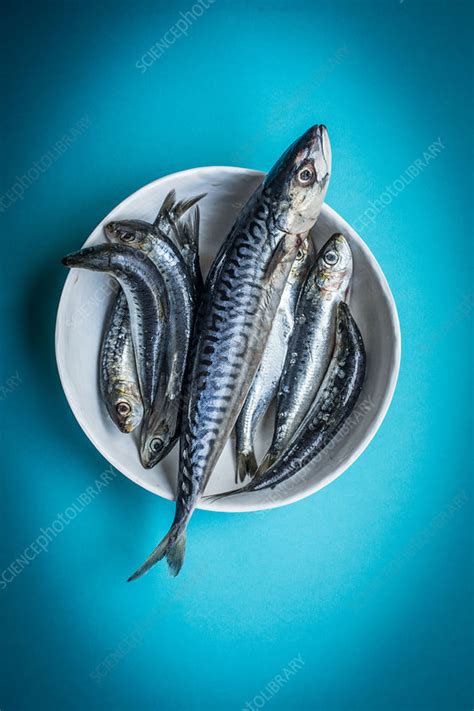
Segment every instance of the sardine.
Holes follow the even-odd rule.
[[[182,426],[176,512],[171,529],[145,562],[129,579],[134,579],[146,572],[157,561],[166,556],[172,574],[176,575],[183,564],[187,525],[236,421],[261,360],[286,281],[297,252],[319,215],[328,184],[330,171],[330,146],[325,126],[315,126],[309,130],[286,151],[244,207],[216,259],[216,266],[206,284],[194,345],[190,383]]]
[[[150,412],[155,397],[164,355],[168,313],[168,301],[163,279],[153,263],[146,255],[131,247],[115,244],[102,244],[97,246],[86,248],[65,257],[62,261],[64,265],[71,268],[76,267],[107,273],[117,279],[125,294],[130,315],[131,332],[138,377],[145,416]]]
[[[340,302],[337,308],[336,331],[336,341],[333,356],[317,397],[305,419],[295,434],[289,447],[276,462],[261,475],[258,475],[244,487],[208,498],[214,500],[234,495],[271,488],[290,478],[308,464],[331,442],[351,413],[362,389],[366,366],[366,354],[361,334],[345,302]]]
[[[235,426],[236,442],[236,483],[244,481],[246,476],[254,476],[257,470],[257,464],[254,451],[254,439],[257,428],[277,391],[290,338],[294,327],[295,311],[301,289],[310,268],[314,260],[314,246],[310,237],[300,249],[291,270],[275,317],[261,362]]]
[[[292,437],[313,403],[327,369],[334,349],[337,305],[344,299],[350,283],[352,272],[352,254],[347,241],[341,234],[335,234],[326,243],[319,252],[316,264],[308,276],[299,300],[295,320],[295,327],[291,336],[277,397],[274,434],[271,445],[258,470],[257,475],[261,475],[281,454],[287,447]]]
[[[104,331],[99,364],[99,386],[103,401],[112,420],[122,433],[130,433],[141,424],[143,413],[143,406],[139,388],[130,329],[130,318],[125,294],[121,290],[110,311]]]
[[[129,346],[131,342],[131,334],[126,332],[126,324],[129,320],[126,298],[120,288],[112,307],[103,336],[101,350],[102,355],[99,367],[99,386],[108,411],[113,421],[122,432],[132,432],[141,421],[143,414],[143,406],[136,396],[139,386],[135,367],[131,361],[133,350]],[[180,225],[180,221],[184,214],[206,194],[197,195],[185,200],[176,201],[176,194],[173,189],[165,197],[154,223],[160,233],[171,239],[175,236],[175,232],[183,229]],[[104,228],[110,230],[114,223],[110,223]],[[123,242],[127,244],[125,232]],[[111,374],[107,373],[110,366]]]
[[[181,413],[183,380],[188,360],[189,348],[195,313],[196,291],[185,263],[177,248],[160,229],[140,220],[125,220],[109,223],[105,228],[105,233],[112,242],[121,243],[140,250],[152,260],[163,278],[168,297],[170,313],[165,359],[166,365],[153,407],[142,429],[140,456],[143,467],[150,468],[154,466],[170,451],[177,438],[180,412]],[[183,230],[183,221],[178,221],[174,228],[178,234]]]

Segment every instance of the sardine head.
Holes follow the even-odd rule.
[[[298,250],[290,272],[288,278],[288,283],[295,284],[304,279],[314,263],[315,257],[315,251],[313,241],[309,234],[302,242]]]
[[[104,231],[107,238],[113,243],[126,245],[143,249],[151,230],[153,230],[153,226],[146,222],[141,220],[121,220],[107,223],[104,227]]]
[[[140,446],[140,459],[143,467],[147,469],[153,468],[168,452],[174,441],[167,422],[164,418],[154,422],[153,414],[149,422],[145,422],[142,431]]]
[[[296,142],[292,144],[276,163],[264,181],[264,189],[270,197],[277,226],[286,233],[302,233],[311,229],[318,217],[325,198],[331,171],[331,151],[328,133],[325,125],[315,125],[303,134]]]
[[[348,289],[352,275],[353,263],[352,253],[349,245],[345,237],[339,233],[333,234],[319,252],[315,273],[315,282],[320,289],[328,294],[338,292],[343,299]]]
[[[114,386],[109,398],[107,398],[107,405],[110,416],[122,433],[131,433],[141,423],[143,415],[143,407],[137,384],[119,381]]]

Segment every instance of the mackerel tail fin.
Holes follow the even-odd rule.
[[[236,472],[236,477],[235,479],[236,483],[240,483],[244,481],[247,476],[254,478],[257,471],[258,467],[254,452],[253,451],[247,452],[237,451]]]
[[[166,557],[171,575],[177,576],[183,564],[185,551],[186,539],[186,528],[176,529],[173,525],[170,530],[142,565],[128,578],[127,582],[133,581],[146,573],[158,562]]]

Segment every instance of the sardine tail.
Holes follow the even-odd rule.
[[[268,469],[273,465],[278,458],[278,453],[272,452],[270,449],[265,456],[257,469],[255,473],[256,478],[261,476]]]
[[[246,477],[254,477],[257,471],[258,467],[254,452],[252,451],[248,452],[237,452],[236,471],[236,483],[240,483],[244,481]]]
[[[172,210],[176,200],[176,194],[175,190],[171,190],[166,196],[162,204],[155,220],[154,221],[154,225],[158,225],[162,217],[167,214]]]
[[[168,533],[156,547],[142,565],[128,578],[127,582],[130,582],[140,577],[146,573],[158,562],[166,557],[171,575],[176,576],[179,572],[183,564],[185,551],[186,539],[186,528],[176,531],[173,526]]]
[[[246,487],[241,487],[243,488],[232,490],[218,494],[202,496],[202,500],[211,503],[213,503],[222,499],[239,494],[246,490]]]
[[[207,193],[203,193],[186,200],[182,200],[176,203],[173,209],[174,216],[176,219],[181,217],[184,214],[194,205],[199,201],[206,196]]]

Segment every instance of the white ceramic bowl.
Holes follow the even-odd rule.
[[[395,304],[386,280],[375,258],[360,237],[334,210],[325,204],[312,235],[318,248],[335,232],[341,232],[348,238],[354,257],[354,274],[349,305],[362,333],[367,353],[367,371],[362,393],[345,429],[339,434],[332,446],[323,451],[318,461],[310,463],[302,472],[273,490],[241,495],[212,503],[203,501],[200,508],[222,511],[251,511],[286,505],[314,493],[344,472],[366,448],[378,429],[387,411],[395,388],[400,363],[400,328]],[[113,294],[114,281],[105,275],[75,268],[68,274],[59,305],[56,328],[56,355],[61,382],[74,415],[93,444],[112,465],[136,483],[167,499],[174,499],[178,465],[178,446],[165,460],[152,470],[143,469],[138,458],[135,433],[124,436],[111,422],[99,397],[97,367],[104,318]],[[264,173],[233,167],[203,167],[169,175],[145,186],[123,201],[93,231],[84,246],[104,242],[103,225],[111,220],[137,218],[152,221],[167,192],[174,188],[179,199],[203,192],[208,194],[201,202],[201,260],[204,273],[208,271],[211,261],[228,233],[241,206],[262,180]],[[234,442],[230,439],[207,486],[206,494],[218,493],[234,487]],[[262,456],[271,436],[271,419],[269,415],[259,430],[257,437],[257,455]]]

